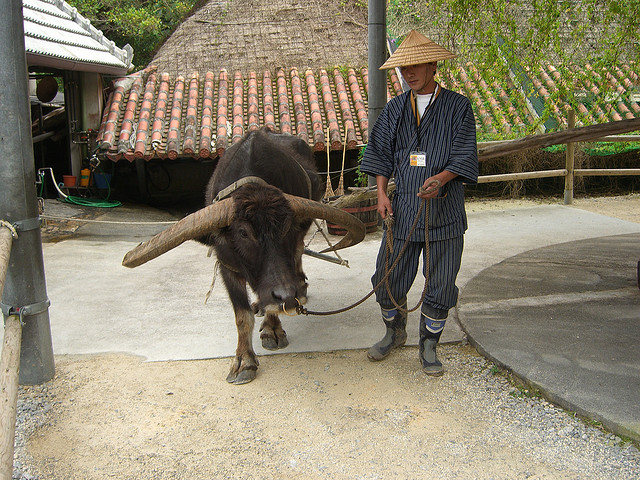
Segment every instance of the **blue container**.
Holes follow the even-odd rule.
[[[95,186],[99,189],[108,189],[110,184],[112,175],[110,174],[98,173],[94,173],[94,180]]]

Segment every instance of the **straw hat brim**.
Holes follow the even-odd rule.
[[[456,58],[457,55],[434,42],[428,38],[414,30],[412,30],[407,36],[396,50],[379,69],[387,69],[405,66],[423,64]]]

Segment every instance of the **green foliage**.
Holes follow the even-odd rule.
[[[363,157],[366,149],[366,145],[360,148],[358,155],[358,166],[356,172],[357,176],[355,182],[356,186],[363,187],[368,187],[368,175],[361,171],[359,167]]]
[[[79,13],[88,18],[95,27],[103,32],[107,38],[113,41],[120,47],[130,43],[134,50],[134,62],[137,69],[144,67],[150,62],[155,51],[185,18],[196,4],[196,0],[148,0],[140,2],[130,2],[126,0],[67,0],[70,4],[78,9]]]
[[[610,143],[606,142],[598,142],[593,144],[589,144],[583,149],[587,155],[594,156],[600,156],[615,155],[635,151],[640,149],[640,142],[614,142]]]
[[[367,0],[340,0],[339,5],[344,8],[347,7],[354,6],[352,7],[363,8],[368,8],[368,4]]]
[[[521,385],[517,385],[515,389],[509,392],[509,395],[515,398],[536,398],[538,399],[542,397],[540,393],[536,390],[527,388]]]
[[[607,119],[608,105],[616,92],[606,78],[606,72],[624,63],[640,64],[639,21],[640,0],[390,0],[387,8],[388,30],[391,36],[400,37],[413,28],[418,30],[460,55],[458,59],[443,65],[446,75],[447,64],[472,65],[483,78],[494,78],[504,84],[511,74],[515,75],[524,95],[529,103],[538,105],[537,112],[540,117],[536,122],[527,122],[530,126],[529,131],[519,133],[532,133],[540,124],[551,130],[557,128],[557,111],[569,104],[578,114],[578,122],[589,124]],[[540,70],[549,64],[556,66],[562,82],[556,81],[557,88],[541,99],[538,89],[530,79],[540,77]],[[586,106],[588,111],[579,108],[585,94],[589,95],[595,85],[598,95]]]

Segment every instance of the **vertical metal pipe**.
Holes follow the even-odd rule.
[[[46,304],[47,298],[41,240],[39,225],[28,93],[28,78],[25,51],[22,2],[10,0],[0,0],[3,14],[0,20],[0,58],[0,84],[2,88],[0,99],[0,160],[2,164],[0,171],[0,218],[17,225],[18,237],[12,247],[2,301],[3,305],[18,307]],[[39,384],[51,380],[55,372],[48,309],[41,312],[26,316],[22,336],[20,379],[21,384]]]
[[[369,84],[368,105],[368,119],[369,129],[372,128],[380,113],[386,104],[387,94],[387,71],[378,69],[386,60],[386,0],[370,0],[368,4],[368,73]]]
[[[386,60],[386,0],[369,0],[368,7],[368,76],[369,82],[368,105],[368,121],[369,135],[379,115],[386,104],[387,94],[387,71],[378,69]],[[376,182],[375,177],[369,176],[368,181],[368,186],[375,186]]]
[[[369,136],[374,125],[379,115],[386,104],[387,94],[387,71],[378,69],[386,60],[386,0],[369,0],[368,5],[368,73],[369,83],[368,106],[368,122]],[[372,176],[368,176],[368,186],[376,186],[376,179]]]
[[[69,150],[69,162],[66,171],[80,179],[80,171],[82,167],[82,146],[74,142],[74,133],[79,130],[82,130],[82,126],[79,122],[79,110],[78,106],[80,102],[79,95],[79,82],[80,75],[76,72],[65,72],[64,77],[64,87],[65,109],[68,121],[67,130],[67,142]]]

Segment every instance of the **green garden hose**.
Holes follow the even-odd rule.
[[[122,205],[120,201],[115,200],[111,201],[107,199],[100,199],[86,198],[74,196],[67,195],[65,198],[61,198],[60,201],[67,203],[84,206],[94,207],[101,208],[110,208],[117,207]]]
[[[102,199],[94,199],[68,195],[63,192],[60,189],[56,181],[55,177],[51,168],[41,168],[38,172],[40,179],[39,183],[40,185],[39,196],[42,196],[44,187],[44,182],[45,172],[48,170],[51,174],[54,185],[60,196],[59,200],[63,202],[83,206],[102,208],[111,208],[121,206],[121,202],[116,200],[108,200],[111,193],[109,184],[107,182],[108,193],[106,198]]]

